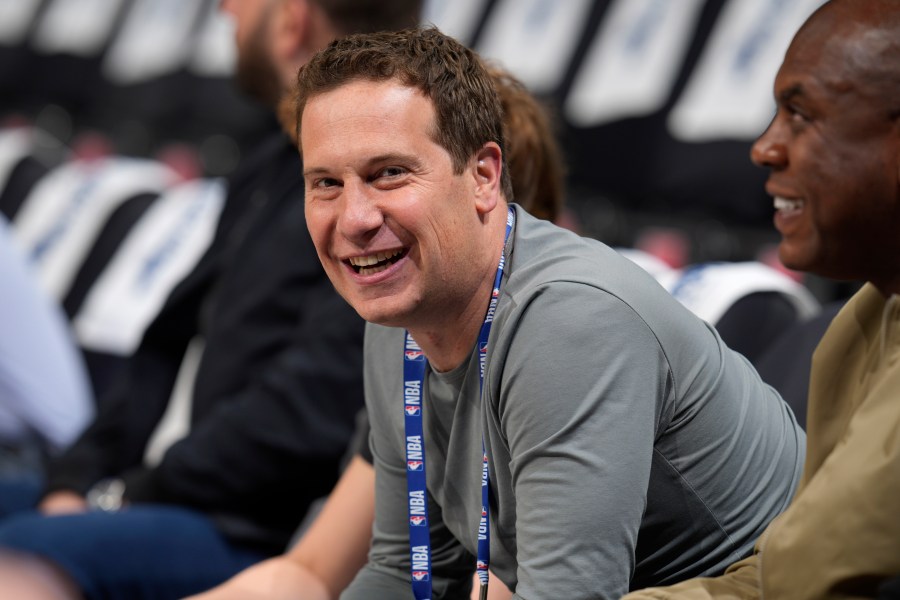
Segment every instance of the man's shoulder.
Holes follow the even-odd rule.
[[[521,216],[517,225],[515,244],[512,255],[508,291],[514,295],[537,293],[545,287],[566,284],[578,284],[585,294],[611,294],[630,304],[630,299],[657,298],[661,301],[670,301],[669,296],[648,273],[613,249],[599,240],[582,236],[548,222],[537,219],[519,211]]]

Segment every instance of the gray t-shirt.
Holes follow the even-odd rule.
[[[632,588],[669,584],[692,576],[716,574],[747,553],[768,522],[786,507],[799,480],[806,438],[786,405],[741,356],[724,346],[714,329],[686,310],[645,272],[604,245],[535,219],[517,208],[517,224],[506,249],[508,262],[489,345],[483,401],[480,396],[477,352],[464,364],[448,373],[427,372],[423,401],[434,598],[466,598],[474,566],[481,501],[480,489],[482,436],[490,459],[491,511],[491,568],[521,599],[617,598]],[[404,331],[370,324],[366,339],[366,392],[377,486],[374,536],[369,563],[341,598],[367,600],[412,598],[410,583],[402,362]]]

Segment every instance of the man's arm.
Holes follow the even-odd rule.
[[[366,332],[365,347],[367,378],[366,396],[368,417],[371,424],[370,449],[375,471],[375,517],[372,532],[372,546],[368,562],[341,597],[345,600],[383,600],[412,599],[410,563],[409,526],[404,427],[400,412],[390,410],[402,389],[402,356],[403,330],[370,325]],[[428,493],[428,514],[432,555],[432,572],[433,598],[468,600],[475,560],[452,535],[444,524],[441,508]],[[373,377],[374,373],[388,373],[388,377]],[[389,348],[399,349],[395,352],[384,352]]]
[[[578,284],[545,287],[516,316],[516,330],[506,329],[493,348],[499,353],[508,343],[504,364],[492,363],[489,371],[502,372],[500,398],[493,398],[510,451],[510,475],[516,502],[517,585],[514,598],[619,598],[628,591],[634,568],[638,533],[647,503],[647,491],[657,429],[669,383],[669,366],[655,335],[631,308],[610,294]]]
[[[73,445],[61,455],[50,460],[48,464],[45,497],[55,496],[58,491],[84,496],[91,486],[103,478],[117,476],[124,470],[141,463],[146,443],[165,410],[177,373],[178,365],[188,341],[173,331],[173,336],[164,335],[164,339],[146,339],[135,355],[130,358],[116,382],[107,395],[99,400],[99,410],[94,420]]]
[[[757,554],[732,565],[723,576],[712,578],[699,578],[691,579],[673,586],[665,587],[648,588],[631,593],[623,597],[622,600],[731,600],[735,599],[748,600],[755,600],[760,598]]]
[[[48,462],[45,492],[48,496],[58,491],[72,492],[84,496],[91,486],[101,479],[120,475],[122,471],[142,462],[147,442],[166,409],[178,372],[189,342],[197,333],[199,311],[214,271],[211,267],[220,255],[220,247],[229,229],[222,224],[231,223],[237,202],[231,201],[226,204],[215,239],[193,270],[173,290],[163,307],[147,328],[137,350],[125,363],[107,392],[97,399],[98,409],[94,419],[74,444],[61,455]]]
[[[347,590],[339,597],[343,600],[396,600],[413,598],[410,571],[410,558],[405,471],[404,467],[392,468],[380,463],[381,459],[376,449],[375,459],[376,485],[375,522],[369,562],[359,572]],[[445,600],[468,600],[475,560],[449,532],[443,523],[440,507],[429,496],[428,511],[432,556],[432,573],[433,597]]]
[[[85,497],[75,492],[64,490],[60,490],[51,493],[42,499],[38,507],[41,512],[48,515],[56,515],[80,513],[88,510],[88,505]]]
[[[354,416],[362,402],[361,375],[363,322],[338,295],[322,273],[317,279],[308,283],[290,342],[259,371],[250,375],[247,385],[230,396],[216,400],[216,405],[185,438],[173,445],[156,468],[126,473],[126,498],[132,501],[156,501],[177,503],[208,509],[240,510],[268,505],[275,512],[293,510],[297,519],[300,504],[329,493],[339,460],[352,433]]]
[[[389,600],[413,598],[410,571],[410,553],[407,508],[407,492],[404,468],[385,464],[379,452],[375,450],[376,477],[375,524],[373,530],[372,550],[367,564],[357,575],[348,589],[340,596],[342,600]],[[434,598],[468,600],[474,560],[443,525],[440,508],[429,496],[428,509],[432,550],[432,581]]]

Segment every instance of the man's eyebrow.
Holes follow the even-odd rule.
[[[789,102],[795,98],[804,95],[805,91],[802,84],[797,83],[779,92],[778,99],[781,103],[785,103]]]
[[[316,175],[327,174],[329,171],[323,167],[311,167],[304,170],[302,174],[305,180],[309,178]]]
[[[387,153],[373,157],[367,161],[367,165],[380,165],[392,163],[398,163],[404,166],[408,166],[415,169],[421,165],[421,161],[416,155],[403,153]]]
[[[420,158],[413,154],[399,153],[387,153],[374,156],[365,161],[364,165],[368,168],[378,165],[384,165],[395,164],[409,168],[414,170],[420,168],[422,164]],[[334,171],[325,167],[314,166],[304,169],[303,178],[307,178],[318,175],[328,175]]]

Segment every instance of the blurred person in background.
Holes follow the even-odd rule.
[[[73,447],[51,462],[44,487],[32,486],[34,511],[15,513],[0,523],[0,579],[4,593],[21,600],[36,598],[179,598],[216,585],[252,563],[283,551],[311,501],[328,493],[338,477],[338,464],[352,433],[354,416],[362,402],[361,362],[362,322],[337,294],[321,268],[304,223],[301,167],[295,145],[273,122],[273,130],[230,179],[228,197],[212,244],[191,273],[174,289],[106,399],[101,399],[102,411]],[[275,110],[282,95],[288,92],[299,66],[330,41],[349,32],[404,28],[419,23],[420,0],[236,0],[223,2],[222,9],[235,18],[238,53],[237,80],[242,89]],[[148,441],[165,413],[187,345],[198,333],[206,341],[191,391],[189,432],[166,451],[158,465],[144,462]],[[21,492],[22,481],[4,484]]]
[[[94,405],[87,373],[65,316],[60,308],[40,287],[24,256],[16,245],[8,221],[0,214],[0,340],[0,477],[33,477],[39,481],[45,457],[57,455],[71,444],[93,417]],[[0,512],[7,503],[16,504],[16,499],[0,495]]]
[[[894,0],[831,0],[818,9],[796,33],[773,84],[778,113],[752,149],[752,161],[770,170],[766,191],[774,197],[775,225],[781,235],[779,255],[786,267],[839,280],[867,282],[836,315],[815,351],[810,379],[807,424],[808,446],[802,481],[790,506],[762,534],[751,557],[731,565],[722,577],[694,579],[672,587],[642,590],[627,599],[785,599],[900,598],[900,523],[896,510],[900,489],[900,224],[900,5]]]

